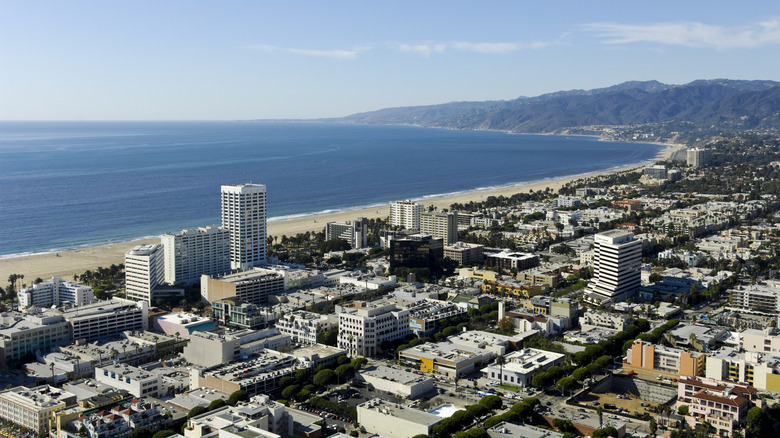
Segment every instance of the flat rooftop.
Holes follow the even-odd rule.
[[[410,385],[423,382],[432,379],[432,378],[397,369],[381,366],[373,366],[359,371],[361,375],[374,377],[403,385]]]
[[[389,402],[378,398],[375,398],[358,405],[358,408],[363,408],[369,410],[376,411],[388,416],[401,419],[423,425],[432,426],[442,421],[441,417],[430,413],[406,407],[402,405]]]

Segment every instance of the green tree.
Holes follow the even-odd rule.
[[[299,391],[300,387],[296,384],[291,384],[283,389],[281,393],[281,396],[285,399],[291,399]]]
[[[649,422],[649,428],[651,432],[651,433],[654,437],[658,428],[658,425],[655,419],[653,418],[651,418]]]
[[[573,429],[573,426],[571,421],[566,419],[560,419],[557,418],[553,419],[553,426],[560,431],[564,432]]]
[[[353,368],[351,364],[344,364],[337,367],[334,372],[338,379],[338,383],[340,384],[342,379],[350,375],[354,372]]]
[[[190,419],[197,416],[202,414],[208,412],[208,408],[201,406],[196,406],[189,411],[188,414],[187,418]]]
[[[497,326],[500,331],[504,333],[514,333],[515,329],[514,323],[512,319],[508,317],[505,317],[498,321],[498,322]]]
[[[151,438],[152,436],[151,431],[145,427],[137,427],[132,430],[130,434],[130,438]]]
[[[556,388],[565,393],[570,391],[574,388],[576,384],[576,380],[572,377],[564,377],[559,380],[556,384]]]
[[[746,419],[747,431],[748,429],[750,437],[761,437],[770,432],[771,422],[767,412],[760,408],[755,406],[750,408],[747,414]]]
[[[225,400],[221,399],[214,399],[209,405],[207,410],[212,411],[220,408],[226,405],[227,404]]]
[[[689,411],[689,406],[685,405],[682,405],[678,407],[678,414],[682,416],[684,416],[688,415]]]
[[[315,374],[313,379],[313,383],[318,386],[325,386],[330,383],[334,379],[335,375],[335,371],[328,369],[324,369]]]
[[[603,412],[604,410],[602,406],[598,406],[596,410],[597,415],[599,420],[599,429],[601,429],[603,425]]]
[[[231,393],[228,399],[227,404],[231,406],[235,406],[241,401],[248,401],[248,395],[246,391],[242,390],[238,390],[232,393]]]
[[[177,433],[175,431],[167,429],[158,432],[153,435],[153,438],[166,438],[170,436],[174,435]]]
[[[499,366],[500,370],[499,377],[499,382],[503,384],[503,365],[506,364],[506,360],[505,356],[501,355],[499,355],[496,359],[495,363]]]

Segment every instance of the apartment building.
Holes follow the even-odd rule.
[[[634,371],[644,377],[659,375],[666,378],[678,378],[682,375],[693,377],[705,375],[706,356],[702,353],[696,352],[687,352],[683,350],[651,344],[637,339],[627,352],[627,356],[624,362],[624,369]]]
[[[516,269],[517,271],[521,271],[533,268],[539,265],[539,256],[533,254],[519,253],[506,250],[498,252],[485,253],[485,267],[498,267],[507,270]]]
[[[209,226],[182,230],[175,233],[169,233],[161,235],[161,242],[164,249],[164,281],[171,285],[179,283],[194,283],[199,281],[202,275],[215,275],[227,273],[231,271],[230,256],[230,230],[221,227]]]
[[[689,148],[686,153],[686,162],[688,166],[695,167],[700,167],[706,165],[710,163],[710,150],[705,148]]]
[[[273,313],[269,313],[267,308],[261,308],[254,304],[246,302],[237,298],[226,298],[211,303],[212,307],[212,319],[220,322],[221,324],[242,329],[253,329],[253,330],[265,328],[274,317]]]
[[[708,353],[706,361],[706,378],[720,380],[727,380],[744,384],[750,385],[760,390],[766,390],[780,393],[780,356],[756,352],[742,352],[729,348],[722,348],[712,353]]]
[[[774,335],[772,333],[772,328],[767,328],[763,330],[749,329],[742,331],[741,335],[742,339],[741,346],[745,351],[763,353],[774,355],[780,355],[780,336]]]
[[[228,230],[230,235],[230,250],[231,268],[244,270],[265,263],[267,254],[266,227],[267,218],[266,201],[266,186],[258,184],[241,184],[237,185],[221,185],[221,209],[222,227]]]
[[[76,395],[55,387],[47,385],[43,385],[31,389],[23,386],[14,387],[0,392],[0,418],[10,421],[22,427],[26,427],[38,434],[43,434],[49,432],[50,422],[54,417],[56,412],[76,405],[77,399]]]
[[[403,338],[410,334],[409,310],[401,309],[394,304],[382,301],[374,302],[355,302],[351,307],[337,306],[336,309],[339,319],[338,347],[347,351],[347,355],[351,357],[357,356],[372,357],[381,352],[380,344],[385,341],[392,341]]]
[[[604,328],[617,331],[623,331],[632,321],[631,317],[625,314],[594,310],[587,310],[584,314],[580,321],[582,331],[587,331],[596,328]]]
[[[706,422],[716,429],[715,436],[734,436],[734,432],[738,430],[745,430],[747,413],[754,404],[762,404],[761,400],[757,395],[757,389],[747,385],[740,385],[725,381],[695,378],[691,379],[685,378],[678,381],[678,395],[675,407],[688,406],[688,413],[685,417],[686,422],[692,428],[701,423]]]
[[[458,241],[458,212],[444,212],[433,211],[429,212],[422,212],[420,215],[420,233],[428,234],[437,239],[442,239],[444,245],[451,245]]]
[[[739,286],[735,289],[729,290],[730,302],[731,306],[740,309],[756,311],[774,314],[780,313],[780,280],[768,280],[757,284]]]
[[[95,301],[94,291],[91,287],[77,284],[72,282],[65,281],[60,277],[53,277],[51,280],[42,282],[21,290],[18,295],[20,309],[25,309],[31,306],[46,307],[59,306],[66,303],[75,306],[79,306],[91,303]]]
[[[338,319],[330,317],[333,315],[323,315],[305,311],[299,310],[286,314],[276,322],[276,326],[282,334],[290,336],[296,342],[309,345],[318,343],[318,335],[324,331],[338,327]]]
[[[204,436],[237,437],[243,438],[252,437],[295,437],[294,425],[296,419],[289,413],[284,405],[274,401],[267,395],[258,395],[239,406],[225,406],[189,419],[183,433],[186,438],[200,438]]]
[[[420,216],[424,209],[424,205],[410,200],[404,200],[402,201],[395,201],[390,203],[390,226],[399,227],[408,230],[420,230]]]
[[[328,222],[325,228],[326,236],[326,240],[339,239],[343,239],[350,243],[353,249],[368,248],[368,219],[359,216],[355,221],[337,222]]]
[[[440,330],[440,321],[466,314],[466,309],[451,303],[431,300],[432,301],[422,300],[408,307],[409,312],[409,322],[412,333],[420,337],[432,334]]]
[[[533,374],[563,363],[565,356],[566,355],[537,349],[528,348],[510,353],[504,356],[506,363],[500,366],[494,362],[482,370],[486,377],[500,383],[516,386],[525,387],[530,385]]]

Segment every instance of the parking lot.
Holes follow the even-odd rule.
[[[598,394],[592,392],[582,396],[579,404],[596,407],[600,405],[605,407],[605,412],[612,409],[607,409],[605,405],[612,405],[628,409],[630,415],[641,417],[646,413],[652,415],[652,412],[647,409],[648,403],[634,396],[611,393],[602,393]]]

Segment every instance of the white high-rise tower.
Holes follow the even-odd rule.
[[[595,252],[593,261],[594,277],[588,287],[588,291],[594,301],[602,301],[609,300],[613,302],[624,301],[628,298],[633,298],[641,285],[640,270],[642,259],[642,241],[635,239],[633,233],[620,230],[611,230],[594,235]]]
[[[266,262],[266,222],[267,218],[266,205],[266,186],[257,184],[242,184],[238,185],[221,185],[221,206],[222,226],[230,231],[230,256],[232,269],[247,269],[262,263]]]

